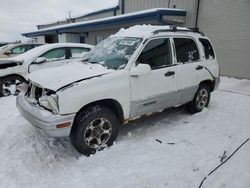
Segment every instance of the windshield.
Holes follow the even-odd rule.
[[[141,42],[143,40],[140,38],[107,38],[107,39],[101,42],[95,47],[84,57],[83,61],[86,61],[90,63],[97,63],[111,69],[121,69],[125,67],[129,59],[132,55]]]

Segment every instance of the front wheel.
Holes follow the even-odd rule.
[[[98,150],[100,150],[108,146],[111,146],[116,139],[118,134],[119,128],[119,121],[115,115],[112,111],[105,107],[97,106],[93,107],[89,109],[79,113],[76,118],[71,132],[70,137],[72,144],[76,149],[80,153],[88,156],[94,153]]]
[[[16,87],[25,81],[23,78],[16,76],[9,76],[4,78],[0,81],[0,97],[13,95],[17,95],[19,92]]]
[[[210,101],[210,87],[208,85],[202,84],[199,88],[193,100],[194,101],[192,101],[188,104],[188,108],[191,113],[194,113],[201,112],[203,109],[204,108],[208,106]]]

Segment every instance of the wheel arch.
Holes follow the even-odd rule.
[[[210,87],[210,91],[213,92],[215,88],[215,80],[211,80],[207,79],[209,80],[205,80],[201,82],[200,82],[199,86],[204,84],[209,86]]]
[[[121,124],[124,122],[124,114],[122,106],[117,100],[113,99],[101,99],[103,100],[98,100],[85,105],[77,112],[75,117],[72,129],[73,130],[75,126],[75,121],[78,116],[80,113],[89,109],[94,106],[98,106],[105,107],[111,110],[116,116]]]
[[[17,77],[25,81],[28,81],[26,80],[28,79],[24,78],[25,77],[19,74],[10,74],[8,75],[7,75],[0,77],[0,81],[6,78],[11,77]]]

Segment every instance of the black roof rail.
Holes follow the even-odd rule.
[[[162,29],[156,30],[152,33],[155,34],[157,34],[163,32],[193,32],[198,33],[203,36],[205,36],[205,35],[201,30],[200,32],[199,28],[193,28],[183,29],[179,29],[175,26],[171,26],[170,29]]]

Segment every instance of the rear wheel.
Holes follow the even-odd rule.
[[[5,96],[16,95],[20,92],[17,90],[17,86],[24,82],[26,80],[21,77],[17,76],[10,76],[3,78],[0,82],[0,96]]]
[[[191,113],[194,113],[201,112],[203,109],[204,108],[208,106],[210,101],[210,87],[207,85],[205,84],[201,84],[199,88],[193,100],[194,101],[192,101],[188,104],[188,108]]]
[[[76,118],[71,132],[70,137],[72,144],[80,153],[88,156],[89,155],[94,153],[98,150],[100,150],[108,146],[111,146],[116,139],[118,134],[119,128],[119,121],[115,115],[112,111],[105,107],[95,106],[87,110],[79,113]]]

